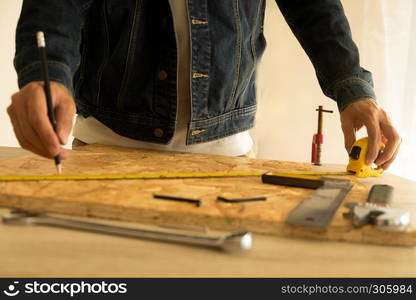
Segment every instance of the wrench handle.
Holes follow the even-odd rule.
[[[367,202],[382,206],[389,207],[392,205],[394,188],[392,186],[384,184],[376,184],[371,187],[368,198]]]

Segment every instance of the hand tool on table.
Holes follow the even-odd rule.
[[[353,146],[350,152],[349,157],[349,162],[347,166],[347,172],[351,172],[355,174],[355,176],[363,178],[368,177],[381,177],[384,171],[382,168],[374,168],[371,166],[366,164],[366,158],[368,150],[368,138],[364,137],[356,141]],[[379,152],[382,152],[386,146],[383,143],[380,143],[379,148]]]
[[[41,30],[35,34],[36,35],[38,50],[41,63],[41,71],[44,83],[44,90],[46,98],[47,110],[49,120],[55,132],[57,131],[57,124],[55,116],[54,111],[52,100],[52,96],[50,86],[50,81],[49,77],[47,57],[46,50],[46,44],[44,34]],[[61,157],[59,153],[54,158],[56,169],[58,174],[62,173]]]
[[[4,224],[27,225],[42,225],[68,228],[123,236],[161,241],[203,246],[221,249],[230,252],[240,250],[246,250],[251,248],[252,244],[252,236],[250,232],[230,232],[219,234],[209,234],[202,232],[191,231],[186,229],[173,231],[161,231],[132,228],[88,222],[41,213],[36,213],[19,210],[14,210],[7,216],[3,216],[2,220]]]
[[[345,205],[350,211],[344,214],[347,219],[351,219],[353,225],[358,228],[365,226],[363,225],[371,224],[375,225],[379,229],[391,231],[404,231],[408,226],[410,222],[410,214],[407,212],[396,210],[390,207],[392,202],[393,194],[393,187],[388,185],[373,185],[369,193],[368,199],[366,203],[360,203],[350,202]]]
[[[337,210],[354,185],[347,179],[338,179],[315,176],[306,176],[290,174],[286,175],[283,173],[279,174],[271,172],[263,175],[262,180],[264,183],[313,189],[316,189],[310,196],[302,201],[289,215],[285,221],[290,224],[323,228],[327,228],[334,216]]]
[[[321,149],[323,142],[323,114],[324,112],[329,113],[333,113],[333,111],[331,110],[327,110],[323,109],[323,106],[320,106],[315,110],[318,111],[318,130],[316,134],[314,134],[312,143],[311,162],[312,164],[317,165],[321,165],[321,155],[322,149]]]

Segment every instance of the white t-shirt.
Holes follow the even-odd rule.
[[[96,143],[106,145],[113,145],[125,147],[148,149],[168,151],[175,151],[235,156],[244,155],[250,152],[253,146],[253,142],[248,130],[240,133],[213,141],[198,144],[186,145],[186,141],[191,115],[190,67],[190,58],[191,54],[190,47],[189,21],[186,0],[169,0],[174,23],[178,54],[177,79],[177,121],[174,136],[168,144],[160,144],[140,141],[121,136],[116,133],[93,117],[87,117],[77,116],[73,133],[74,137],[88,144]]]

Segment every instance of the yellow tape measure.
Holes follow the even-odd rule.
[[[160,174],[113,174],[99,175],[101,174],[93,175],[21,175],[23,176],[15,175],[6,175],[0,176],[0,181],[65,181],[72,180],[76,181],[89,180],[121,180],[144,179],[142,180],[151,179],[176,179],[199,178],[237,177],[249,177],[260,176],[267,172],[214,172],[214,173],[176,173]],[[279,176],[298,176],[307,175],[314,176],[337,175],[353,175],[349,172],[331,172],[297,171],[292,172],[268,172],[267,173]]]

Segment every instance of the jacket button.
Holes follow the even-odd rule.
[[[162,81],[166,79],[168,75],[166,71],[162,70],[158,72],[157,77],[158,80]]]
[[[160,128],[155,128],[153,132],[154,136],[160,138],[162,137],[164,133],[162,129]]]

